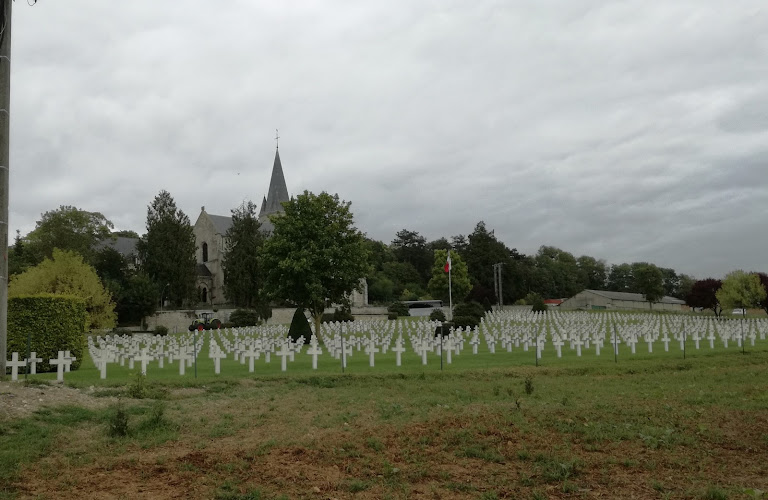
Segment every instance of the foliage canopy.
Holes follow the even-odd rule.
[[[184,301],[194,299],[196,295],[196,244],[189,218],[177,207],[169,192],[162,190],[148,207],[146,227],[147,233],[139,240],[138,248],[142,269],[160,290],[167,285],[168,298],[179,307]]]
[[[338,196],[323,192],[318,195],[307,191],[284,204],[285,214],[270,217],[275,227],[272,235],[264,244],[264,267],[266,271],[265,288],[270,296],[277,299],[285,299],[309,311],[319,332],[320,321],[327,302],[340,304],[347,302],[349,293],[358,287],[362,278],[369,272],[368,253],[363,235],[355,228],[349,202],[341,201]]]
[[[116,316],[111,295],[105,288],[93,268],[83,261],[83,257],[73,252],[54,249],[52,259],[46,259],[36,266],[13,278],[9,285],[9,296],[35,295],[44,293],[77,297],[85,301],[87,314],[85,328],[90,329],[114,328]]]

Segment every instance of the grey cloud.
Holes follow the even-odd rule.
[[[211,213],[225,214],[244,199],[260,200],[267,186],[274,153],[274,128],[281,128],[281,155],[290,192],[330,190],[351,201],[360,229],[388,243],[398,229],[410,228],[432,238],[470,232],[481,219],[508,245],[529,253],[546,244],[616,262],[646,260],[697,275],[721,275],[734,268],[759,268],[767,241],[754,229],[766,205],[766,123],[764,63],[768,54],[768,17],[760,0],[658,2],[581,0],[514,5],[501,2],[289,3],[237,2],[214,6],[191,0],[184,6],[144,1],[103,3],[72,0],[14,8],[12,124],[11,225],[27,233],[41,213],[65,203],[103,212],[120,227],[143,231],[147,205],[160,189],[168,189],[194,222],[201,204]]]

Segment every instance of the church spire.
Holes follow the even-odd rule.
[[[278,149],[276,147],[276,152],[273,166],[269,188],[266,199],[266,203],[262,205],[262,209],[260,213],[260,217],[262,216],[285,211],[281,203],[290,201],[284,176]]]

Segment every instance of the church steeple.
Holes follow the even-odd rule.
[[[284,209],[281,203],[290,201],[279,154],[279,150],[276,151],[269,188],[266,199],[266,203],[263,203],[259,217],[279,212],[283,212]]]

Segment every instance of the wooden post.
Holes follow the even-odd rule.
[[[8,272],[8,231],[9,199],[9,124],[10,86],[11,26],[12,0],[1,0],[2,4],[0,19],[0,247],[3,257],[0,261],[0,377],[5,377],[7,352]]]

